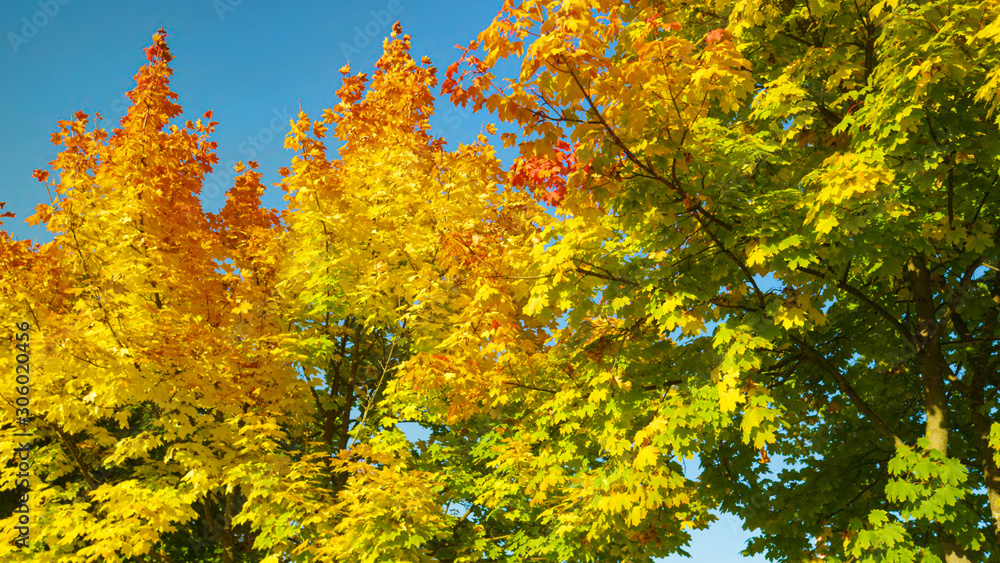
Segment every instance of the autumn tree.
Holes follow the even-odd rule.
[[[1000,6],[993,2],[710,2],[506,1],[500,14],[450,71],[444,86],[456,102],[487,110],[519,127],[521,159],[511,172],[511,182],[536,177],[525,188],[555,207],[556,216],[527,274],[539,276],[531,292],[541,303],[531,311],[567,320],[545,353],[551,408],[529,412],[498,459],[519,494],[552,504],[553,517],[561,517],[601,481],[568,474],[559,457],[519,457],[515,445],[550,441],[599,424],[604,500],[613,508],[589,520],[593,531],[632,530],[635,546],[674,542],[646,523],[687,506],[690,527],[704,525],[704,504],[738,515],[757,533],[748,550],[779,561],[985,561],[1000,557],[1000,425],[997,420],[998,263],[998,43]],[[696,455],[703,471],[682,503],[679,459]],[[506,80],[492,75],[498,60],[517,56],[521,72]],[[547,182],[561,171],[566,184]],[[567,396],[582,381],[586,391]]]
[[[507,538],[525,518],[510,510],[488,517],[477,501],[488,469],[471,449],[492,428],[497,409],[513,401],[508,392],[524,384],[509,377],[509,366],[541,347],[547,325],[524,312],[531,281],[510,276],[528,261],[546,213],[532,198],[504,186],[501,163],[482,135],[478,143],[450,149],[429,131],[438,77],[429,60],[410,57],[410,41],[397,24],[371,77],[344,67],[340,103],[314,121],[301,113],[285,142],[298,153],[279,184],[285,190],[288,258],[280,290],[290,296],[287,313],[299,328],[293,344],[305,368],[318,371],[325,385],[314,394],[325,430],[322,448],[337,456],[337,525],[323,546],[307,551],[311,557],[344,559],[470,561],[503,556]],[[429,440],[411,444],[396,424],[415,421],[431,431]]]
[[[6,327],[31,323],[33,420],[19,420],[10,396],[0,411],[0,452],[10,460],[24,426],[34,432],[31,549],[0,548],[9,559],[57,561],[643,561],[684,550],[690,530],[709,526],[714,507],[741,516],[757,533],[748,550],[778,561],[984,561],[1000,555],[1000,431],[997,390],[997,158],[998,10],[996,3],[512,1],[448,71],[441,86],[454,102],[486,110],[515,128],[499,138],[521,151],[512,167],[500,166],[487,126],[476,144],[450,149],[429,131],[438,77],[429,60],[414,60],[397,25],[371,77],[345,68],[339,103],[316,119],[300,112],[285,141],[296,154],[280,176],[288,207],[280,213],[261,206],[264,185],[254,163],[244,164],[219,213],[202,211],[199,186],[215,164],[211,116],[180,125],[164,35],[156,34],[121,126],[108,133],[82,112],[59,126],[54,174],[35,173],[53,195],[32,218],[54,232],[54,241],[38,247],[0,232],[0,315]],[[493,75],[500,60],[516,56],[521,71],[507,81]],[[431,436],[414,444],[399,428],[402,421],[422,424]],[[5,467],[0,489],[16,489],[15,469]],[[16,537],[14,517],[0,523],[6,541]],[[0,355],[0,370],[13,371],[11,355]]]
[[[169,85],[171,55],[163,31],[155,35],[120,127],[108,132],[82,111],[61,124],[52,141],[64,148],[48,171],[35,172],[52,196],[28,221],[45,224],[55,237],[42,247],[0,236],[0,315],[8,328],[28,323],[32,358],[32,420],[18,419],[14,398],[4,395],[0,449],[10,460],[24,430],[32,432],[31,543],[28,550],[15,548],[17,514],[4,513],[2,554],[12,560],[79,561],[163,561],[476,560],[488,548],[502,554],[495,525],[482,526],[471,511],[455,512],[480,494],[469,482],[486,469],[463,462],[473,455],[466,449],[443,454],[440,445],[410,443],[396,423],[416,419],[449,435],[474,437],[479,430],[463,421],[478,416],[506,398],[497,355],[536,348],[545,331],[522,311],[530,282],[508,279],[514,264],[527,263],[543,211],[531,198],[501,188],[502,168],[492,149],[482,142],[450,151],[428,132],[436,69],[409,56],[409,39],[396,27],[370,81],[345,69],[339,104],[316,121],[300,113],[285,142],[297,154],[281,173],[289,208],[282,214],[262,206],[263,185],[255,163],[237,164],[238,175],[219,213],[204,213],[199,197],[202,182],[216,163],[211,115],[179,125],[181,110]],[[19,491],[16,465],[3,469],[2,489]],[[458,402],[437,391],[446,381],[466,391]],[[342,146],[326,148],[328,127]],[[4,354],[0,367],[12,372],[12,357]],[[399,369],[407,361],[406,386]]]
[[[256,428],[300,413],[288,404],[301,381],[290,362],[272,356],[275,319],[266,288],[251,275],[253,253],[227,247],[227,237],[216,234],[198,199],[201,183],[217,161],[208,137],[215,125],[210,116],[181,126],[170,123],[182,113],[169,86],[171,55],[160,33],[147,51],[149,63],[138,72],[129,111],[114,132],[91,126],[91,117],[81,111],[60,126],[52,141],[64,148],[52,165],[58,176],[50,180],[46,171],[35,173],[53,197],[28,222],[45,224],[55,235],[52,242],[14,255],[5,247],[2,316],[9,329],[24,321],[31,325],[32,388],[32,551],[8,555],[49,560],[139,560],[143,558],[238,561],[252,546],[256,533],[232,520],[247,497],[228,477],[271,444]],[[248,175],[238,181],[222,214],[232,216],[230,231],[269,227],[266,221],[240,213],[239,203],[246,198]],[[20,441],[5,424],[2,445],[7,460]],[[12,397],[5,397],[4,423],[13,421]],[[164,537],[185,538],[172,554]],[[260,411],[262,401],[280,411],[280,418]],[[14,471],[4,471],[4,488],[13,486]],[[4,520],[4,537],[9,539],[14,520]],[[241,270],[219,265],[229,259]],[[13,371],[5,354],[4,370]]]

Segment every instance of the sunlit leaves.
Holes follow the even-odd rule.
[[[976,508],[972,519],[995,523],[1000,494],[970,491],[996,481],[997,470],[983,430],[997,405],[992,392],[995,281],[996,207],[990,195],[996,181],[997,136],[990,64],[997,56],[992,26],[996,3],[737,2],[712,5],[632,2],[567,3],[527,1],[509,4],[462,57],[467,66],[451,68],[445,90],[522,126],[521,158],[548,158],[560,143],[573,144],[576,160],[589,166],[586,176],[571,176],[537,260],[552,277],[536,281],[528,313],[541,314],[542,305],[556,305],[569,324],[554,335],[549,363],[576,357],[568,348],[586,346],[586,362],[572,363],[573,375],[637,370],[636,357],[660,369],[644,387],[651,396],[665,391],[681,409],[713,396],[714,417],[691,449],[703,457],[703,480],[723,506],[744,516],[768,541],[754,544],[779,560],[855,555],[920,553],[944,557],[962,549],[958,527],[940,533],[947,546],[929,551],[916,523],[892,521],[882,472],[898,443],[914,443],[922,432],[941,437],[932,405],[945,400],[947,416],[964,421],[947,454],[971,460],[968,485],[955,485]],[[614,400],[610,386],[586,392],[586,408],[639,408],[645,395]],[[493,61],[514,52],[514,40],[525,53],[518,76],[502,83],[492,77]],[[792,487],[757,470],[777,452],[800,466],[789,474]],[[858,543],[810,543],[812,538],[853,535],[864,524],[886,531],[885,542],[873,536]],[[930,503],[924,517],[944,521],[954,505]],[[992,553],[997,542],[993,533],[963,549]],[[667,351],[668,362],[628,354],[656,347]],[[732,496],[734,489],[771,499],[765,507]],[[608,463],[625,452],[621,440],[607,441]],[[812,515],[787,524],[789,512]],[[682,452],[660,449],[664,461]],[[939,437],[932,447],[941,454],[947,449]],[[822,498],[806,507],[799,499]]]
[[[222,211],[205,214],[197,194],[215,162],[211,115],[180,128],[164,37],[156,35],[121,128],[108,132],[83,112],[59,124],[57,174],[35,173],[56,196],[30,219],[56,233],[55,242],[38,248],[0,235],[0,264],[10,276],[0,278],[0,318],[36,322],[38,470],[39,542],[63,560],[114,560],[199,547],[191,532],[205,527],[222,559],[393,561],[647,560],[678,551],[717,509],[738,514],[757,535],[748,549],[781,561],[929,561],[985,558],[997,552],[999,427],[996,423],[997,249],[996,6],[994,2],[658,2],[506,2],[492,25],[447,68],[442,88],[457,103],[487,110],[516,129],[499,138],[521,154],[506,171],[486,136],[451,150],[429,130],[438,78],[427,58],[416,61],[398,24],[370,75],[344,67],[338,103],[317,118],[300,111],[284,140],[293,160],[279,172],[288,208],[279,214],[260,205],[265,189],[254,163],[241,164]],[[398,428],[405,423],[423,424],[430,438],[411,444]],[[493,75],[506,57],[519,57],[520,69],[508,82]],[[0,448],[10,455],[14,442],[9,424]],[[1,483],[11,489],[16,473],[8,467]]]

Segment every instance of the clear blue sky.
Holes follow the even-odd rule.
[[[31,177],[32,170],[45,167],[57,154],[49,139],[59,119],[69,119],[75,111],[100,112],[109,128],[116,125],[126,106],[123,94],[133,87],[132,77],[145,62],[143,49],[150,44],[152,34],[162,25],[175,58],[172,85],[187,116],[194,119],[210,109],[219,123],[215,137],[221,164],[203,192],[203,206],[212,212],[221,207],[234,161],[258,160],[266,183],[277,181],[276,169],[289,163],[292,155],[281,147],[288,121],[301,108],[314,116],[335,103],[334,93],[340,86],[339,68],[348,62],[355,71],[368,71],[381,52],[381,42],[397,19],[412,39],[414,57],[427,55],[441,71],[457,58],[456,44],[467,44],[495,15],[501,0],[385,0],[344,2],[239,0],[129,1],[91,0],[4,0],[0,5],[0,178],[0,199],[18,216],[4,225],[16,238],[51,239],[42,228],[31,229],[22,222],[38,203],[47,202],[44,187]],[[739,557],[748,535],[735,518],[723,517],[712,529],[695,534],[691,558],[671,557],[668,562],[742,563],[765,560]],[[471,141],[480,130],[484,118],[440,102],[433,129],[453,146]],[[281,208],[280,190],[273,188],[265,200],[268,205]]]

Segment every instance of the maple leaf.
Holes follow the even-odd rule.
[[[729,39],[728,32],[724,29],[718,28],[711,31],[706,35],[705,39],[707,44],[710,45]]]

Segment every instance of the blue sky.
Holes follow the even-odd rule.
[[[156,29],[165,28],[174,58],[172,86],[187,117],[194,119],[211,109],[219,126],[213,139],[218,143],[219,167],[203,190],[203,206],[213,212],[222,206],[236,160],[258,160],[266,183],[276,182],[278,168],[289,164],[292,154],[281,147],[289,119],[302,109],[315,117],[335,103],[334,92],[341,86],[339,68],[348,62],[355,71],[368,71],[381,53],[382,40],[397,19],[412,38],[413,56],[429,56],[441,72],[459,56],[455,44],[468,44],[495,16],[501,1],[421,0],[382,0],[349,2],[236,0],[187,0],[174,2],[89,0],[4,0],[0,5],[0,185],[0,198],[18,217],[3,224],[16,238],[46,241],[51,237],[42,227],[32,229],[22,222],[39,203],[48,202],[44,187],[31,177],[32,170],[45,167],[57,154],[49,139],[59,119],[68,119],[77,111],[100,112],[110,130],[128,107],[123,94],[133,87],[132,77],[145,62],[144,50]],[[673,557],[663,561],[726,563],[765,561],[738,556],[748,536],[735,518],[724,516],[708,531],[696,533],[690,550],[693,558]],[[444,137],[451,147],[476,138],[486,118],[441,100],[433,123],[435,135]],[[264,203],[281,208],[280,190],[270,189]],[[509,161],[511,152],[500,152]]]

